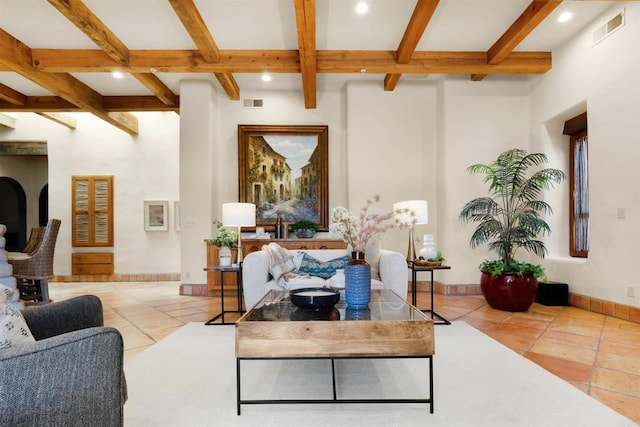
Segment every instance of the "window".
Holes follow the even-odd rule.
[[[113,246],[113,176],[72,176],[72,247],[108,247]]]
[[[566,122],[564,134],[570,134],[570,169],[569,173],[570,183],[570,255],[574,257],[581,257],[585,258],[588,256],[590,235],[589,222],[588,152],[588,141],[586,113]]]

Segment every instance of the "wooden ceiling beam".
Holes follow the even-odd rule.
[[[148,89],[166,105],[175,105],[177,96],[155,75],[151,73],[132,73],[132,76],[135,78]]]
[[[108,55],[112,59],[122,65],[128,64],[129,60],[129,50],[121,40],[80,0],[47,0],[61,13]],[[173,104],[176,96],[171,90],[154,75],[148,72],[143,73],[133,73],[133,77],[139,81],[155,95],[165,103],[169,104]]]
[[[220,52],[218,47],[196,6],[192,0],[169,0],[170,5],[172,6],[176,14],[191,37],[206,62],[218,62],[220,59]]]
[[[418,0],[415,7],[402,39],[397,50],[397,62],[401,64],[408,63],[435,11],[439,3],[439,0]],[[386,74],[384,81],[384,91],[393,91],[395,87],[400,79],[401,74]]]
[[[30,48],[0,28],[0,63],[51,92],[80,107],[124,131],[131,134],[137,133],[137,118],[131,114],[123,113],[108,113],[102,107],[102,98],[100,94],[94,91],[86,85],[69,74],[61,73],[45,73],[32,68],[32,56]]]
[[[27,101],[27,96],[1,83],[0,84],[0,99],[8,102],[15,105],[24,105]]]
[[[295,11],[297,27],[299,58],[304,97],[305,104],[305,108],[309,109],[316,108],[317,76],[316,49],[316,13],[315,0],[295,0]]]
[[[546,52],[515,52],[509,55],[502,63],[495,65],[486,64],[486,54],[482,52],[415,52],[408,64],[396,64],[395,59],[395,54],[392,50],[386,53],[378,51],[375,56],[368,52],[359,53],[352,51],[345,51],[341,53],[334,51],[328,52],[318,51],[318,73],[356,73],[365,68],[367,73],[386,74],[390,73],[415,74],[471,74],[475,73],[494,74],[541,74],[551,70],[551,54]]]
[[[27,96],[24,104],[20,105],[13,104],[5,101],[0,101],[0,111],[15,112],[45,112],[82,111],[82,109],[76,105],[58,96]]]
[[[36,113],[43,117],[62,125],[71,129],[76,129],[77,123],[76,119],[62,113],[54,112],[40,112]]]
[[[487,62],[493,65],[497,64],[504,59],[558,6],[562,3],[562,0],[534,0],[510,27],[487,52]]]
[[[415,51],[408,64],[396,64],[396,51],[362,51],[346,50],[336,51],[318,50],[317,55],[317,73],[360,73],[364,67],[368,73],[386,74],[391,73],[405,73],[420,74],[431,73],[472,74],[476,73],[495,74],[540,74],[548,71],[551,67],[551,52],[514,52],[508,55],[502,63],[494,65],[487,64],[486,52],[440,51]],[[129,64],[124,71],[135,72],[155,68],[160,72],[192,73],[225,72],[261,73],[266,69],[274,73],[300,73],[299,54],[297,50],[233,50],[221,51],[222,59],[220,63],[214,64],[205,62],[199,53],[193,50],[132,51]],[[92,50],[65,50],[33,49],[34,63],[37,69],[48,73],[71,72],[105,72],[122,68],[100,51]]]
[[[163,103],[156,96],[102,96],[102,105],[105,111],[109,112],[164,111],[168,111],[179,112],[179,96],[176,100],[176,105],[168,105]],[[25,105],[16,105],[6,101],[0,101],[0,111],[11,112],[80,112],[85,110],[57,96],[28,96]]]
[[[47,0],[52,5],[62,14],[87,36],[110,57],[121,64],[127,64],[129,59],[129,50],[119,38],[80,0]]]
[[[8,115],[0,113],[0,127],[10,128],[11,129],[15,129],[17,119]]]
[[[205,61],[215,63],[220,60],[220,51],[196,6],[192,0],[168,0],[176,14],[191,37]],[[239,88],[236,81],[231,73],[215,73],[216,77],[231,100],[240,100]]]
[[[534,0],[529,5],[517,19],[495,43],[491,47],[487,52],[487,62],[492,65],[498,64],[512,52],[538,25],[544,21],[553,10],[562,3],[562,0]],[[471,81],[480,81],[487,75],[478,74],[471,74]]]
[[[263,72],[266,66],[270,72],[281,73],[300,73],[299,56],[298,50],[237,50],[221,51],[222,60],[218,63],[208,63],[197,50],[131,50],[130,63],[124,68],[111,59],[103,52],[98,50],[77,50],[33,49],[33,63],[38,70],[49,72],[109,72],[115,70],[121,70],[129,72],[147,72],[153,68],[160,72],[179,72],[183,73],[198,72],[206,73],[217,72],[223,73],[236,68],[241,72]]]

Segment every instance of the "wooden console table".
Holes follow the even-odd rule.
[[[344,241],[336,239],[300,239],[295,238],[291,239],[242,239],[242,250],[243,256],[245,256],[252,252],[261,250],[262,246],[274,242],[287,249],[292,250],[332,249],[346,249],[346,244]]]

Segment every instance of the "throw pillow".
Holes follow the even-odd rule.
[[[14,305],[14,301],[17,296],[17,289],[12,289],[0,284],[0,349],[28,343],[35,341],[21,313]]]
[[[336,269],[344,269],[347,263],[351,258],[348,254],[342,257],[336,258],[323,262],[316,259],[304,253],[298,272],[327,279],[331,277],[335,274]]]

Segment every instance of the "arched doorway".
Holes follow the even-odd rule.
[[[18,251],[26,245],[26,223],[27,219],[26,204],[26,195],[21,185],[14,179],[7,177],[0,177],[0,200],[2,200],[2,204],[0,204],[0,223],[4,224],[8,227],[5,235],[6,241],[5,250],[10,251]]]
[[[48,219],[48,183],[42,189],[39,195],[39,226],[43,227],[47,225]]]

